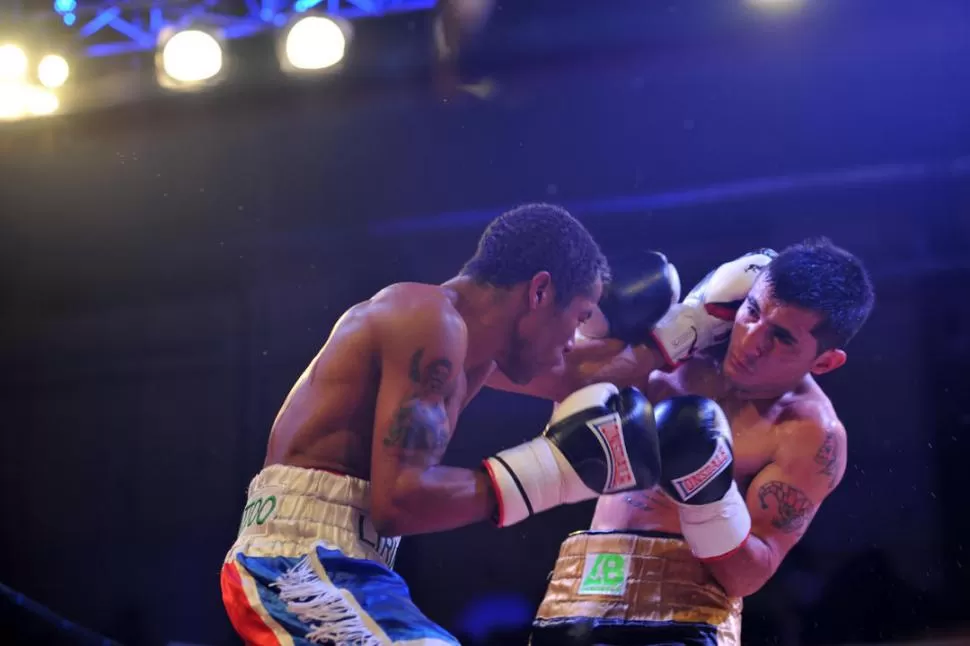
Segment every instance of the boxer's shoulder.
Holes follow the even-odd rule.
[[[463,318],[457,310],[451,297],[441,286],[419,283],[397,283],[384,288],[372,297],[367,303],[367,316],[379,331],[398,339],[406,339],[413,333],[417,333],[421,336],[439,336],[443,342],[464,348],[467,343],[467,327]]]
[[[781,434],[776,462],[811,470],[818,476],[829,479],[829,487],[833,488],[841,478],[846,464],[847,437],[845,428],[835,411],[829,399],[815,386],[802,392],[796,391],[790,394],[780,402],[781,408],[776,424]]]

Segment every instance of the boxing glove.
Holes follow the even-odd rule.
[[[669,365],[674,367],[692,357],[695,353],[723,342],[729,338],[736,314],[761,271],[778,254],[770,249],[763,249],[746,254],[720,266],[709,274],[687,294],[682,303],[674,304],[652,330],[651,337]]]
[[[649,338],[650,331],[673,304],[680,300],[681,292],[680,279],[675,266],[661,253],[648,250],[622,263],[636,269],[627,276],[618,276],[606,286],[599,303],[599,312],[580,327],[581,334],[588,338],[613,338],[632,345],[643,343]]]
[[[633,387],[618,390],[613,384],[597,383],[574,392],[557,407],[543,434],[531,441],[503,451],[483,462],[490,477],[498,503],[496,523],[501,527],[512,525],[530,516],[559,505],[589,500],[603,494],[656,486],[660,475],[659,452],[652,408],[644,395]]]
[[[734,480],[732,438],[729,424],[721,408],[712,400],[696,396],[680,396],[658,403],[655,413],[662,468],[660,486],[678,505],[682,533],[695,556],[703,560],[722,558],[742,546],[750,533],[751,519],[744,499],[741,495]]]

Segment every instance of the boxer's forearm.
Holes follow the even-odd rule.
[[[492,518],[496,508],[495,495],[488,476],[482,471],[443,466],[434,466],[423,470],[408,470],[400,474],[395,484],[390,511],[376,521],[385,534],[398,536],[450,530]]]
[[[748,596],[758,591],[771,577],[777,568],[778,563],[772,550],[762,539],[752,533],[736,551],[722,558],[704,562],[709,570],[729,595],[739,597]]]

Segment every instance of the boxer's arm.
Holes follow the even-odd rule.
[[[371,461],[371,489],[372,519],[379,533],[394,536],[441,531],[459,527],[490,518],[496,507],[493,489],[484,470],[472,470],[439,465],[452,435],[447,406],[451,399],[462,395],[459,389],[464,383],[464,364],[467,348],[467,331],[458,314],[437,312],[432,309],[410,314],[410,320],[395,320],[383,336],[380,386],[377,399]]]
[[[641,387],[653,371],[665,367],[665,362],[660,350],[651,345],[630,346],[613,339],[594,340],[585,338],[564,355],[564,365],[556,370],[540,375],[527,384],[522,385],[513,383],[499,370],[494,371],[485,384],[492,388],[556,401],[560,401],[573,392],[593,383],[610,382],[621,388],[629,386]]]
[[[786,424],[787,428],[779,429],[786,447],[779,452],[776,461],[768,465],[754,478],[747,492],[746,501],[752,522],[751,533],[746,541],[733,552],[719,559],[706,562],[710,571],[730,595],[747,596],[759,590],[773,575],[791,548],[802,538],[823,501],[837,485],[843,475],[846,462],[845,433],[839,424],[830,424],[828,429],[815,421],[797,421]]]

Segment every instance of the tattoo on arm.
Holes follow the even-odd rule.
[[[413,456],[424,458],[429,454],[438,457],[443,453],[450,439],[449,422],[444,399],[446,388],[452,377],[453,367],[450,360],[443,358],[435,359],[422,366],[423,348],[416,351],[410,360],[409,377],[414,386],[413,394],[402,403],[389,430],[383,441],[385,447],[398,449],[404,458]]]
[[[838,440],[834,431],[828,430],[826,432],[824,441],[815,456],[814,461],[820,468],[818,472],[829,477],[829,484],[830,488],[834,487],[836,483],[839,454]]]
[[[758,492],[759,501],[763,510],[767,510],[769,500],[774,499],[777,511],[775,517],[771,520],[773,526],[785,533],[797,532],[805,527],[812,513],[813,506],[811,501],[803,491],[789,484],[777,481],[772,481],[762,486]]]
[[[437,453],[444,450],[449,438],[447,414],[441,405],[429,404],[415,398],[403,403],[398,412],[383,442],[386,447],[395,447],[405,451]]]
[[[425,350],[421,348],[412,355],[409,372],[409,377],[418,389],[417,395],[442,395],[447,384],[451,378],[453,371],[453,366],[451,361],[445,358],[438,358],[427,363],[422,370],[421,361]]]

